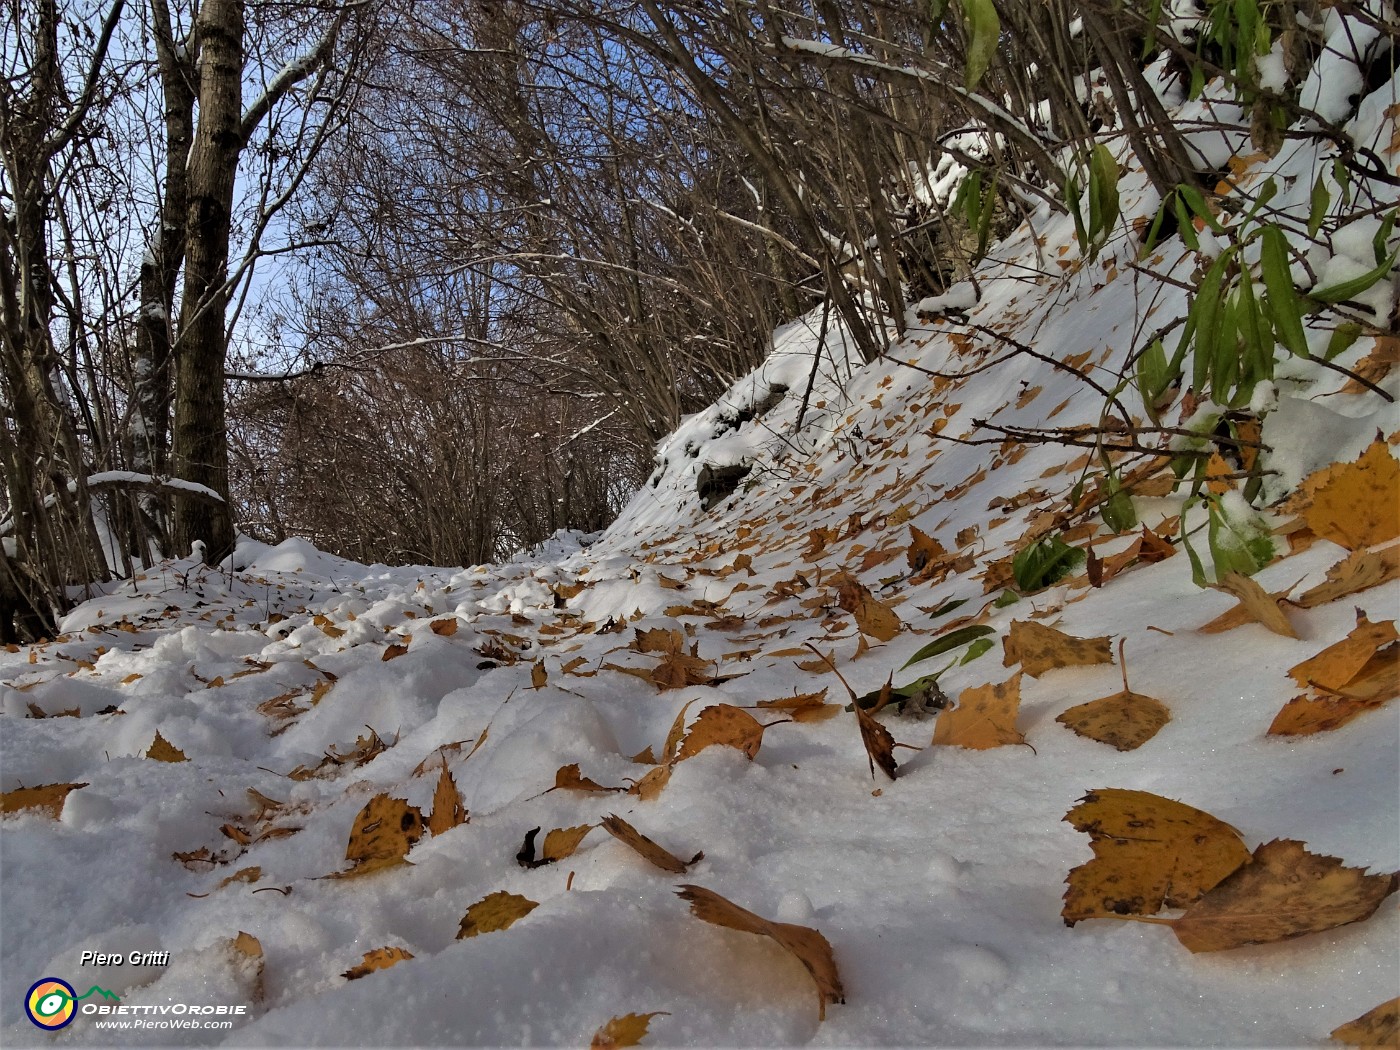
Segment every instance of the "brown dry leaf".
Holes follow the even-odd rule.
[[[711,662],[681,651],[666,653],[656,667],[643,674],[661,690],[684,688],[689,686],[711,684],[716,680],[710,672]]]
[[[682,740],[685,734],[685,717],[689,707],[694,701],[688,701],[679,711],[670,728],[663,747],[663,761],[669,764],[675,761]]]
[[[907,550],[907,561],[912,572],[916,574],[935,564],[947,556],[948,552],[937,540],[929,536],[911,524],[909,528],[911,540]]]
[[[595,1032],[590,1045],[590,1050],[618,1050],[622,1048],[636,1046],[647,1034],[650,1019],[656,1016],[670,1016],[665,1010],[644,1014],[628,1014],[612,1018]]]
[[[630,761],[637,764],[650,765],[656,765],[658,762],[651,745],[647,745],[643,750],[630,758]]]
[[[828,582],[837,587],[839,607],[852,614],[861,632],[881,641],[889,641],[900,631],[901,620],[891,607],[875,598],[865,586],[848,573],[839,573]]]
[[[1400,696],[1400,644],[1393,643],[1378,651],[1347,685],[1346,690],[1314,698],[1303,694],[1283,705],[1268,729],[1268,735],[1306,735],[1340,728],[1363,713]]]
[[[1303,608],[1311,608],[1378,585],[1400,579],[1400,544],[1394,544],[1374,551],[1360,550],[1350,554],[1327,571],[1325,581],[1304,592],[1293,604]]]
[[[1344,1044],[1368,1048],[1400,1047],[1400,996],[1381,1004],[1354,1020],[1338,1027],[1329,1034],[1331,1038]]]
[[[152,760],[175,763],[189,761],[184,752],[174,746],[158,731],[152,744],[145,753],[145,757]]]
[[[1255,580],[1238,572],[1230,571],[1212,588],[1237,598],[1238,605],[1196,630],[1202,633],[1220,633],[1248,623],[1258,623],[1274,633],[1295,639],[1300,638],[1283,611],[1281,605],[1293,588],[1270,594]]]
[[[889,779],[894,780],[897,776],[897,765],[892,753],[896,744],[889,731],[871,714],[867,712],[857,703],[854,708],[863,744],[867,752],[870,763],[870,771],[873,780],[875,765],[879,767]]]
[[[663,628],[650,628],[645,631],[637,627],[634,631],[634,638],[629,648],[641,653],[667,653],[683,651],[684,645],[684,638],[681,631]]]
[[[547,833],[541,849],[541,859],[546,862],[557,861],[571,856],[594,826],[587,824],[568,828],[556,828]]]
[[[87,782],[44,785],[32,788],[22,788],[0,793],[0,813],[13,813],[28,809],[40,809],[46,811],[54,820],[59,818],[69,792],[88,786]]]
[[[408,645],[394,644],[390,644],[386,648],[381,657],[381,661],[387,662],[406,654],[409,650]]]
[[[346,632],[346,631],[333,625],[329,620],[322,617],[317,617],[318,621],[322,620],[326,621],[315,624],[329,637],[334,638],[341,638]]]
[[[352,827],[345,856],[354,865],[349,871],[331,874],[327,878],[355,877],[404,863],[407,854],[423,833],[422,813],[404,800],[392,798],[386,792],[373,797],[361,810]]]
[[[662,870],[678,874],[686,872],[689,868],[703,858],[703,852],[697,853],[688,861],[683,861],[648,837],[639,832],[630,824],[613,813],[602,820],[601,825],[607,832],[628,846],[644,859]]]
[[[1378,439],[1367,448],[1355,463],[1334,465],[1305,479],[1302,486],[1313,492],[1312,504],[1303,512],[1304,520],[1314,533],[1353,551],[1380,544],[1400,536],[1400,470],[1400,466],[1383,441]]]
[[[1094,859],[1073,869],[1068,876],[1062,916],[1070,927],[1081,919],[1119,915],[1151,915],[1164,908],[1186,907],[1249,860],[1249,853],[1235,829],[1207,813],[1148,792],[1123,789],[1100,789],[1091,791],[1063,818],[1077,830],[1090,834]]]
[[[1357,625],[1347,637],[1290,669],[1288,673],[1300,686],[1312,686],[1331,692],[1343,691],[1351,680],[1356,677],[1381,647],[1398,640],[1394,620],[1371,623],[1358,609]]]
[[[668,784],[672,773],[672,765],[661,765],[650,771],[641,778],[628,789],[628,794],[635,794],[643,801],[653,801]]]
[[[362,978],[373,972],[389,968],[400,962],[414,958],[414,954],[403,948],[387,946],[363,953],[363,961],[341,975],[350,981]]]
[[[675,760],[682,761],[697,754],[706,747],[717,745],[734,747],[744,752],[751,761],[756,755],[760,747],[765,726],[742,709],[729,704],[717,704],[703,709],[689,730],[681,744]]]
[[[463,939],[506,929],[538,907],[538,903],[522,896],[504,891],[495,891],[468,908],[462,920],[456,939]]]
[[[224,888],[236,882],[255,883],[261,878],[262,872],[260,866],[251,866],[239,870],[220,881],[215,888],[216,890]]]
[[[1393,335],[1377,335],[1372,351],[1351,369],[1356,375],[1372,383],[1376,383],[1385,378],[1396,364],[1400,362],[1400,337]],[[1340,390],[1344,393],[1362,394],[1368,389],[1352,377]],[[1395,133],[1400,136],[1400,129]]]
[[[815,981],[819,1002],[819,1019],[824,1020],[827,1003],[844,1003],[844,994],[830,944],[817,930],[798,925],[770,921],[746,910],[713,891],[697,885],[683,885],[676,894],[691,904],[691,911],[697,918],[715,925],[769,937],[798,959]]]
[[[841,705],[826,703],[827,690],[824,688],[818,692],[802,694],[770,700],[760,701],[756,705],[758,709],[780,711],[797,722],[810,722],[823,721],[840,713]]]
[[[460,623],[457,617],[451,616],[431,621],[430,628],[434,634],[443,637],[451,637],[456,634]]]
[[[1037,678],[1048,670],[1073,666],[1086,666],[1112,662],[1109,638],[1105,636],[1089,638],[1078,638],[1034,622],[1013,620],[1008,634],[1003,640],[1004,655],[1003,666],[1010,666],[1018,661],[1026,673]]]
[[[1157,921],[1171,926],[1179,941],[1192,952],[1219,951],[1251,944],[1270,943],[1367,919],[1387,896],[1400,888],[1400,873],[1367,875],[1363,868],[1347,868],[1339,858],[1308,853],[1304,843],[1292,840],[1275,840],[1257,847],[1250,862],[1222,881],[1177,919]]]
[[[533,689],[538,690],[542,688],[547,684],[548,676],[544,662],[542,659],[532,664],[531,675],[531,680]]]
[[[970,688],[962,692],[955,707],[941,713],[935,725],[932,744],[958,746],[974,749],[987,749],[1007,745],[1025,743],[1025,736],[1015,727],[1019,712],[1021,672],[1017,673],[1005,682]]]
[[[555,785],[550,790],[558,789],[605,793],[626,791],[623,787],[607,787],[581,775],[580,764],[574,763],[565,766],[556,771]]]
[[[254,1001],[261,1002],[264,997],[263,977],[265,960],[262,946],[258,938],[241,930],[234,939],[229,942],[236,962],[247,974],[250,986],[249,991]]]
[[[1154,698],[1133,692],[1129,688],[1123,650],[1124,640],[1119,641],[1119,662],[1123,685],[1122,692],[1067,709],[1055,721],[1065,725],[1079,735],[1113,746],[1120,751],[1134,750],[1150,740],[1170,719],[1170,712],[1166,705]]]
[[[444,755],[442,767],[434,793],[431,813],[426,823],[427,829],[434,837],[452,828],[468,822],[469,816],[454,778],[448,769]]]

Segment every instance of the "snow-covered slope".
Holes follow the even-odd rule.
[[[1005,440],[1005,428],[1095,428],[1140,336],[1183,312],[1197,259],[1176,239],[1161,247],[1155,277],[1136,268],[1133,222],[1157,206],[1137,172],[1122,177],[1123,228],[1092,263],[1079,257],[1070,222],[1041,216],[1000,245],[976,282],[910,316],[910,334],[884,361],[860,367],[815,315],[778,333],[769,362],[660,448],[657,472],[611,529],[585,549],[561,540],[541,559],[461,570],[354,566],[292,541],[273,549],[246,542],[224,572],[177,562],[77,609],[57,642],[0,654],[0,789],[74,784],[57,816],[25,808],[0,824],[0,1030],[6,1045],[584,1045],[611,1016],[658,1011],[644,1045],[1314,1045],[1400,988],[1400,919],[1392,897],[1366,921],[1281,942],[1194,955],[1161,925],[1090,918],[1068,929],[1061,915],[1067,873],[1092,858],[1089,838],[1062,819],[1089,790],[1132,789],[1182,801],[1234,826],[1248,849],[1278,838],[1380,873],[1400,868],[1400,714],[1393,703],[1316,736],[1266,736],[1277,711],[1300,691],[1287,670],[1348,635],[1361,609],[1375,622],[1396,617],[1394,582],[1286,613],[1296,639],[1251,622],[1219,634],[1198,631],[1236,601],[1197,586],[1177,542],[1157,561],[1112,558],[1181,511],[1182,498],[1153,473],[1134,504],[1141,526],[1114,538],[1075,487],[1098,461],[1079,445]],[[886,710],[876,717],[900,744],[897,780],[872,772],[842,679],[859,695],[945,668],[968,647],[904,667],[920,648],[957,623],[985,625],[994,647],[940,674],[948,698],[1017,678],[1024,745],[978,750],[932,742],[936,722]],[[1400,440],[1394,403],[1305,361],[1278,379],[1262,435],[1273,496],[1318,468]],[[1056,724],[1065,709],[1122,689],[1118,663],[1053,668],[1033,678],[1002,652],[1014,621],[1122,643],[1131,689],[1164,702],[1171,720],[1139,749],[1121,752]],[[819,1013],[812,977],[772,939],[701,922],[675,891],[700,885],[767,919],[818,929],[830,945],[845,999]],[[1100,588],[1085,571],[1011,603],[1009,558],[1030,538],[1054,532],[1104,561]],[[594,825],[614,813],[690,864],[682,875],[657,868],[599,826],[555,864],[519,863],[526,833]],[[1348,553],[1330,540],[1295,538],[1256,578],[1267,591],[1308,592]],[[25,1018],[26,989],[46,976],[114,993],[54,1036]],[[1277,177],[1302,215],[1323,156],[1314,140],[1240,163],[1239,179]],[[676,762],[673,724],[692,728],[712,705],[733,705],[771,724],[746,751],[693,734]],[[1396,161],[1394,81],[1363,102],[1350,131]],[[507,929],[458,938],[470,906],[502,890],[538,904]],[[98,1029],[99,1021],[221,1020],[157,1007],[242,1005],[231,1029]],[[367,863],[363,831],[393,835],[401,820],[408,863],[350,878],[325,878]],[[704,511],[695,488],[704,467],[751,466],[733,494]],[[823,691],[832,716],[796,720],[754,704]],[[354,981],[343,974],[380,947],[405,948],[412,958]],[[1341,236],[1313,268],[1338,275],[1368,238]],[[82,965],[82,952],[170,954],[164,965]],[[1394,343],[1394,336],[1363,336],[1337,363],[1349,367]],[[406,802],[372,828],[360,813],[379,794]],[[440,798],[446,769],[470,818],[457,824]],[[645,784],[643,793],[563,788],[571,765],[597,788]],[[158,735],[188,760],[146,758]],[[1152,459],[1116,456],[1125,475]]]

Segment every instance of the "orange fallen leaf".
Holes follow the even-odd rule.
[[[1305,735],[1337,729],[1364,713],[1400,696],[1400,644],[1392,643],[1376,652],[1344,688],[1316,697],[1301,695],[1293,698],[1280,709],[1267,731],[1269,735]]]
[[[422,813],[404,800],[390,797],[387,793],[382,793],[369,800],[355,818],[344,857],[353,864],[351,869],[326,876],[335,879],[357,877],[405,863],[407,854],[423,833]]]
[[[1079,638],[1034,622],[1013,620],[1008,634],[1003,640],[1004,657],[1003,665],[1008,667],[1019,662],[1026,673],[1037,678],[1048,670],[1073,666],[1086,666],[1112,662],[1109,637]]]
[[[663,761],[669,764],[675,760],[681,743],[685,735],[685,717],[689,707],[694,701],[688,701],[680,710],[673,721],[663,746]]]
[[[1220,633],[1248,623],[1257,623],[1274,633],[1295,639],[1299,636],[1284,612],[1281,605],[1293,588],[1273,593],[1267,592],[1255,579],[1231,570],[1212,588],[1236,597],[1238,605],[1197,629],[1202,633]]]
[[[801,963],[815,982],[819,1004],[819,1020],[824,1020],[827,1003],[844,1003],[844,993],[830,944],[817,930],[798,925],[770,921],[744,909],[711,890],[695,885],[682,885],[677,895],[690,903],[692,914],[704,921],[715,925],[769,937],[791,954]]]
[[[981,750],[1007,745],[1025,743],[1025,736],[1015,727],[1019,712],[1021,671],[1004,682],[966,689],[961,693],[955,706],[942,712],[938,718],[932,740],[934,745],[949,745]]]
[[[254,1001],[261,1002],[264,997],[263,977],[265,961],[263,948],[258,938],[241,930],[229,943],[236,964],[243,972],[244,977],[248,983],[248,993]]]
[[[1063,818],[1079,831],[1090,834],[1094,858],[1070,871],[1061,914],[1069,927],[1082,919],[1112,916],[1153,914],[1165,907],[1177,908],[1189,905],[1248,861],[1249,853],[1234,828],[1203,811],[1148,792],[1122,789],[1098,789],[1091,791]]]
[[[543,659],[537,661],[532,665],[531,672],[532,689],[538,690],[542,688],[547,684],[548,676]]]
[[[696,854],[688,861],[683,861],[648,837],[639,832],[630,824],[614,814],[604,818],[600,825],[612,836],[625,844],[645,860],[662,870],[673,873],[683,873],[704,857],[703,851]]]
[[[1251,944],[1270,943],[1363,920],[1375,912],[1383,899],[1400,887],[1400,874],[1366,874],[1363,868],[1345,868],[1341,859],[1309,853],[1302,842],[1276,839],[1255,849],[1252,860],[1214,887],[1177,919],[1152,921],[1170,926],[1180,942],[1194,953],[1224,950]]]
[[[1304,592],[1293,603],[1303,608],[1311,608],[1378,585],[1400,579],[1400,544],[1394,544],[1374,551],[1363,550],[1355,551],[1327,570],[1325,581]]]
[[[740,749],[751,761],[759,750],[766,725],[759,722],[741,708],[726,704],[718,704],[704,708],[687,733],[676,756],[678,762],[694,756],[706,747],[721,745]]]
[[[87,782],[44,785],[32,788],[22,788],[0,793],[0,813],[13,813],[28,809],[38,809],[46,811],[53,819],[59,819],[67,797],[72,791],[88,786]]]
[[[758,702],[756,706],[760,709],[781,711],[798,723],[822,721],[840,714],[841,705],[825,703],[827,690],[824,688],[817,692],[801,694]]]
[[[641,778],[628,789],[628,794],[635,794],[643,801],[652,801],[657,797],[669,782],[672,772],[672,765],[661,765],[650,771]]]
[[[1302,488],[1313,493],[1311,505],[1302,514],[1313,533],[1354,551],[1379,544],[1400,536],[1400,466],[1384,442],[1377,438],[1354,463],[1333,465],[1305,479]]]
[[[363,953],[363,961],[342,974],[348,981],[362,978],[373,972],[389,968],[400,962],[414,958],[414,954],[403,948],[386,946]]]
[[[398,644],[391,644],[386,647],[381,657],[381,661],[387,662],[406,654],[409,650],[408,645]]]
[[[880,641],[889,641],[899,632],[901,625],[900,618],[890,606],[876,599],[866,587],[848,573],[840,573],[829,581],[837,588],[839,607],[852,614],[861,632]]]
[[[1369,1048],[1400,1047],[1400,996],[1381,1004],[1352,1021],[1338,1027],[1330,1033],[1330,1038],[1347,1045]]]
[[[452,775],[447,768],[445,755],[441,771],[434,793],[432,808],[426,827],[434,837],[469,821],[469,817],[458,788]]]
[[[595,1032],[590,1045],[590,1050],[620,1050],[620,1048],[635,1046],[646,1036],[651,1018],[658,1016],[670,1016],[665,1010],[644,1014],[628,1014],[612,1018]]]
[[[1119,661],[1123,684],[1122,692],[1067,709],[1057,717],[1056,721],[1068,727],[1077,734],[1112,746],[1121,751],[1135,750],[1153,737],[1171,718],[1169,709],[1160,700],[1130,691],[1123,653],[1123,640],[1119,642]]]
[[[929,536],[913,525],[909,525],[911,540],[907,550],[907,561],[912,573],[917,574],[934,565],[947,556],[948,552],[935,538]]]
[[[460,623],[457,617],[451,616],[431,621],[429,626],[433,633],[442,637],[451,637],[456,634]]]
[[[560,789],[602,793],[626,791],[621,787],[607,787],[581,775],[580,766],[577,762],[565,766],[556,771],[556,777],[554,787],[549,790],[556,790]]]
[[[1366,665],[1381,647],[1398,639],[1394,620],[1371,622],[1358,610],[1356,627],[1343,639],[1290,669],[1288,673],[1299,685],[1316,687],[1331,692],[1341,691]]]
[[[261,878],[262,872],[260,866],[246,867],[223,879],[216,885],[215,889],[222,889],[236,882],[249,883],[255,883]]]
[[[146,758],[158,761],[174,763],[188,761],[187,757],[184,752],[173,746],[158,730],[155,738],[145,754]]]
[[[468,908],[461,922],[456,939],[464,939],[506,929],[538,907],[538,903],[522,896],[504,891],[497,891],[488,895]]]
[[[541,849],[541,857],[544,862],[554,862],[571,856],[594,826],[589,824],[565,828],[556,828],[547,833]]]

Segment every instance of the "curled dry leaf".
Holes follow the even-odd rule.
[[[959,746],[979,750],[1026,742],[1024,736],[1016,727],[1020,701],[1021,671],[1004,682],[966,689],[960,695],[956,706],[941,713],[935,726],[932,744]]]
[[[889,641],[900,631],[901,620],[891,607],[875,598],[867,588],[851,575],[843,572],[836,575],[829,582],[837,588],[838,605],[853,616],[861,633],[882,641]]]
[[[1345,690],[1314,698],[1304,695],[1293,698],[1278,712],[1268,730],[1268,735],[1305,735],[1337,729],[1364,713],[1400,696],[1400,644],[1394,643],[1379,650],[1347,684]]]
[[[1240,573],[1232,571],[1227,573],[1213,589],[1228,593],[1237,599],[1239,605],[1197,629],[1202,633],[1217,633],[1229,630],[1248,622],[1258,623],[1274,633],[1295,639],[1299,636],[1282,609],[1281,602],[1287,598],[1293,587],[1274,593],[1267,592],[1257,581]]]
[[[590,778],[582,777],[579,763],[573,763],[560,768],[556,773],[555,785],[550,790],[556,790],[560,789],[599,793],[621,792],[627,789],[620,787],[607,787],[597,783]]]
[[[1181,907],[1191,904],[1249,860],[1249,853],[1235,829],[1205,812],[1149,792],[1121,789],[1099,789],[1089,792],[1064,818],[1077,830],[1090,834],[1094,858],[1068,874],[1062,916],[1069,927],[1082,919],[1118,915],[1151,915],[1165,907]]]
[[[414,958],[413,954],[404,948],[387,946],[365,952],[362,962],[341,974],[348,980],[354,980],[362,978],[373,972],[389,968],[400,962]]]
[[[1325,580],[1302,594],[1293,603],[1303,608],[1311,608],[1400,578],[1400,544],[1393,544],[1377,550],[1360,550],[1350,554],[1327,570]]]
[[[665,871],[678,874],[686,872],[689,867],[697,863],[704,856],[703,852],[698,853],[688,861],[683,861],[648,837],[639,832],[625,820],[614,814],[603,819],[601,826],[611,835],[628,846],[644,859],[655,866]]]
[[[1400,996],[1381,1004],[1354,1020],[1338,1027],[1329,1034],[1332,1039],[1347,1045],[1371,1048],[1393,1047],[1400,1046]]]
[[[1375,912],[1383,899],[1400,888],[1400,873],[1366,875],[1364,868],[1347,868],[1339,858],[1308,853],[1303,842],[1276,840],[1258,846],[1250,862],[1220,883],[1178,919],[1154,921],[1171,926],[1179,941],[1192,952],[1219,951],[1251,944],[1270,943],[1363,920]]]
[[[12,813],[30,809],[41,809],[54,819],[59,819],[67,797],[72,791],[88,786],[87,782],[77,783],[53,784],[30,788],[22,788],[0,793],[0,813]]]
[[[766,726],[740,708],[725,703],[704,708],[682,741],[675,761],[681,761],[694,756],[706,747],[721,745],[738,748],[752,761],[758,752]]]
[[[1312,493],[1312,502],[1302,515],[1313,533],[1354,551],[1386,542],[1400,536],[1400,516],[1395,511],[1400,502],[1400,465],[1382,440],[1377,439],[1352,464],[1335,464],[1305,479],[1301,488]]]
[[[548,676],[544,661],[541,659],[533,664],[531,670],[531,680],[533,689],[538,690],[542,688],[547,684]]]
[[[1037,678],[1048,670],[1073,666],[1086,666],[1112,662],[1109,637],[1105,636],[1089,638],[1078,638],[1034,622],[1013,620],[1007,637],[1003,639],[1004,656],[1003,665],[1010,666],[1019,662],[1026,673]]]
[[[857,702],[854,708],[863,745],[867,752],[872,780],[877,764],[889,779],[894,780],[897,776],[897,765],[893,755],[895,744],[894,738],[886,728]],[[882,694],[881,708],[887,703],[891,684],[888,680]]]
[[[431,813],[427,821],[427,829],[434,836],[439,835],[452,828],[468,822],[469,817],[458,788],[452,775],[448,769],[444,755],[442,767],[434,793]]]
[[[667,785],[671,776],[673,767],[669,765],[661,765],[651,770],[628,789],[628,793],[636,795],[643,801],[653,801]]]
[[[538,903],[522,896],[504,891],[496,891],[470,906],[462,919],[456,939],[469,938],[506,929],[538,907]]]
[[[1352,681],[1358,677],[1380,648],[1398,640],[1394,620],[1371,623],[1358,609],[1356,627],[1343,639],[1290,669],[1288,673],[1299,685],[1316,687],[1329,692],[1344,692]]]
[[[184,752],[173,746],[158,730],[154,740],[145,754],[146,758],[158,761],[174,763],[188,761],[187,757]]]
[[[841,705],[825,703],[827,691],[824,687],[818,692],[802,694],[757,702],[758,709],[780,711],[796,722],[809,722],[822,721],[840,714]]]
[[[236,966],[241,972],[248,985],[248,995],[256,1002],[261,1002],[264,998],[264,989],[263,980],[265,959],[263,949],[258,938],[241,930],[229,943]]]
[[[695,885],[682,885],[677,895],[690,903],[692,914],[711,924],[769,937],[798,959],[815,981],[819,1005],[819,1019],[824,1021],[826,1004],[844,1002],[844,994],[831,947],[821,933],[814,929],[798,925],[770,921],[744,909],[711,890]]]
[[[612,1018],[595,1032],[590,1045],[590,1050],[616,1050],[627,1047],[635,1046],[646,1036],[651,1018],[658,1016],[670,1016],[665,1010],[644,1014],[628,1014]]]
[[[387,662],[406,654],[409,650],[408,645],[398,644],[390,644],[386,648],[381,657],[381,661]]]

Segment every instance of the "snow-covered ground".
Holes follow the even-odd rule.
[[[1193,955],[1162,925],[1110,919],[1062,920],[1066,875],[1091,859],[1090,838],[1063,819],[1090,790],[1133,789],[1178,800],[1232,824],[1248,849],[1282,838],[1375,873],[1400,869],[1400,712],[1393,702],[1316,736],[1266,736],[1277,711],[1301,690],[1287,671],[1347,636],[1360,609],[1374,622],[1397,617],[1395,582],[1285,613],[1297,639],[1251,622],[1217,634],[1198,631],[1236,601],[1194,585],[1186,553],[1135,563],[1091,587],[1084,566],[1056,585],[1009,603],[1007,556],[1052,528],[1105,561],[1181,510],[1182,494],[1157,485],[1134,501],[1141,526],[1117,538],[1069,496],[1093,461],[1080,446],[1002,443],[975,419],[1006,427],[1097,426],[1105,403],[1141,334],[1185,310],[1184,292],[1135,268],[1131,222],[1156,207],[1140,175],[1122,177],[1124,224],[1093,263],[1080,258],[1068,219],[1021,227],[947,304],[966,312],[912,315],[909,337],[875,365],[851,363],[836,332],[819,347],[817,314],[778,333],[770,361],[659,449],[657,472],[611,529],[586,547],[564,536],[529,559],[462,570],[352,565],[293,540],[271,549],[246,541],[224,571],[173,562],[76,609],[56,642],[0,654],[0,790],[74,784],[60,811],[25,808],[0,821],[0,1039],[7,1045],[585,1045],[610,1017],[657,1012],[643,1045],[1310,1046],[1400,991],[1400,919],[1393,896],[1366,920],[1276,943]],[[899,743],[897,779],[872,772],[850,697],[937,671],[949,699],[1020,674],[1002,645],[1015,621],[1111,640],[1115,661],[1021,675],[1018,729],[1028,743],[978,750],[932,742],[936,722],[887,709],[875,717]],[[1395,404],[1305,361],[1280,378],[1262,436],[1278,493],[1314,470],[1400,441]],[[816,929],[829,943],[845,1001],[824,1006],[808,971],[773,939],[700,921],[676,890],[699,885],[766,919]],[[1171,720],[1139,749],[1120,752],[1055,722],[1067,708],[1120,691],[1120,640],[1132,690],[1164,702]],[[599,826],[554,864],[519,862],[527,832],[581,828],[615,814],[688,864],[683,874],[658,868]],[[1305,593],[1348,553],[1327,538],[1295,545],[1278,535],[1280,556],[1255,577],[1267,592]],[[1245,180],[1276,174],[1302,216],[1324,156],[1306,139],[1236,171]],[[44,977],[63,978],[82,996],[74,1023],[53,1035],[25,1017],[26,989]],[[768,726],[752,754],[690,730],[716,704],[742,708]],[[1349,129],[1396,165],[1394,81],[1365,101]],[[470,906],[501,890],[537,904],[507,928],[458,938]],[[905,668],[914,653],[958,622],[985,624],[992,647],[961,664],[966,645]],[[752,465],[733,495],[704,512],[695,489],[702,466]],[[408,861],[350,878],[326,878],[369,863],[365,836],[401,834]],[[814,692],[832,708],[797,720],[755,704]],[[1154,266],[1187,285],[1197,259],[1172,239]],[[378,948],[402,948],[413,957],[353,981],[345,974]],[[233,1028],[98,1028],[101,1021],[225,1020]],[[1394,336],[1363,335],[1338,363],[1355,367]],[[571,766],[595,787],[646,791],[553,789]],[[1345,268],[1347,237],[1315,269]],[[243,1007],[238,1014],[193,1015],[174,1006]],[[358,818],[380,794],[390,821]],[[121,955],[121,965],[83,963],[83,952]],[[675,762],[677,718],[693,734]],[[947,551],[919,556],[922,533]],[[452,786],[468,819],[453,819]]]

